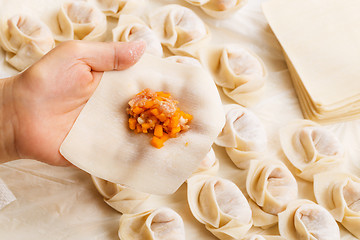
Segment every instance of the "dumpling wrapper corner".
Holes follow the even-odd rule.
[[[209,150],[224,124],[224,115],[220,97],[211,76],[202,68],[185,64],[176,63],[157,57],[145,54],[138,63],[126,70],[105,72],[98,87],[81,112],[60,148],[61,154],[74,165],[93,175],[111,182],[122,184],[143,192],[162,195],[174,193],[196,169]],[[151,136],[147,134],[136,134],[128,128],[128,117],[126,110],[130,99],[145,88],[149,88],[155,91],[169,92],[179,102],[178,106],[183,111],[193,115],[189,130],[179,134],[179,137],[169,139],[160,150],[150,144]]]

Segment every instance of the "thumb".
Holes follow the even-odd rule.
[[[62,47],[67,50],[64,50],[70,54],[67,56],[72,56],[90,66],[93,71],[101,72],[105,71],[116,70],[122,70],[127,68],[135,64],[141,57],[145,51],[146,45],[144,41],[128,42],[99,42],[77,41],[70,41],[65,43],[64,43]]]

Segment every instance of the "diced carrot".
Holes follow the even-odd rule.
[[[157,137],[162,137],[163,135],[163,127],[160,125],[156,125],[155,129],[154,130],[154,135]]]
[[[183,117],[186,119],[188,119],[190,122],[193,118],[193,116],[189,114],[185,113]]]
[[[129,127],[131,130],[135,130],[137,121],[135,121],[137,120],[133,118],[129,118]]]
[[[156,116],[161,122],[165,122],[167,119],[166,115],[163,113],[159,114],[161,115]]]
[[[156,92],[158,96],[164,98],[168,98],[172,96],[168,93],[162,92]]]
[[[148,123],[143,123],[141,126],[143,130],[146,129],[146,130],[150,128],[152,126]]]
[[[150,111],[154,116],[158,116],[160,113],[158,109],[154,108],[155,109],[151,109]]]
[[[155,136],[154,136],[151,141],[150,143],[154,146],[154,147],[159,148],[163,147],[164,143],[164,141],[162,139]]]
[[[143,112],[145,110],[139,107],[134,107],[132,111],[136,114],[139,114]]]
[[[170,125],[173,129],[174,128],[178,127],[179,123],[179,117],[175,116],[171,118],[171,121]]]
[[[146,108],[151,108],[154,104],[154,102],[152,101],[147,101],[144,106]]]
[[[142,132],[142,129],[140,124],[137,124],[136,129],[136,133],[138,133]]]
[[[181,131],[181,127],[175,127],[177,128],[172,128],[171,130],[171,134],[175,134],[180,132]]]

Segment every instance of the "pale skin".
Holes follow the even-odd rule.
[[[0,163],[23,158],[38,160],[52,165],[63,166],[71,165],[59,152],[60,146],[84,106],[98,85],[104,71],[117,70],[122,70],[130,67],[140,59],[145,49],[145,42],[121,43],[99,43],[79,41],[69,41],[58,46],[21,74],[5,79],[0,79]]]

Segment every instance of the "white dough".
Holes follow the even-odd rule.
[[[223,108],[216,88],[210,76],[201,68],[185,64],[178,64],[146,53],[134,66],[126,70],[106,72],[103,77],[98,87],[82,111],[63,143],[60,149],[61,154],[75,165],[93,175],[112,182],[126,185],[139,191],[155,194],[169,194],[174,192],[197,168],[208,152],[216,137],[222,129],[224,122]],[[150,88],[156,91],[162,91],[169,92],[178,101],[180,109],[185,112],[193,115],[189,130],[179,134],[179,137],[168,139],[160,150],[150,145],[151,135],[147,134],[136,134],[128,128],[128,117],[126,110],[130,99],[146,88]]]
[[[328,210],[338,222],[339,222],[351,233],[358,238],[360,238],[360,178],[347,173],[335,172],[326,172],[315,175],[314,180],[314,191],[317,202]]]
[[[121,240],[185,240],[185,233],[184,224],[181,216],[171,209],[163,207],[158,209],[136,214],[124,214],[120,219],[119,236]]]
[[[229,156],[236,166],[242,169],[248,168],[249,160],[258,158],[266,151],[267,145],[267,138],[264,126],[255,114],[240,105],[231,104],[225,106],[226,118],[226,122],[222,131],[215,141],[216,144],[225,148]]]
[[[239,45],[233,45],[221,46],[212,46],[202,52],[200,58],[203,63],[213,75],[216,84],[221,87],[226,95],[241,105],[247,107],[256,104],[262,97],[265,85],[265,81],[267,77],[267,71],[263,62],[260,57]]]
[[[219,169],[219,160],[215,155],[213,148],[211,148],[207,155],[205,157],[200,163],[197,170],[192,174],[203,174],[216,175]]]
[[[307,239],[318,240],[340,240],[340,235],[339,228],[336,222],[329,212],[324,208],[316,204],[309,200],[301,199],[292,202],[288,205],[285,211],[279,213],[279,230],[281,235],[288,240],[303,240]]]
[[[297,120],[282,128],[280,132],[280,139],[282,148],[289,161],[299,170],[298,176],[308,181],[313,181],[313,176],[317,173],[331,170],[335,168],[340,170],[342,165],[345,160],[345,154],[344,149],[340,142],[335,135],[314,122],[307,120]]]
[[[109,16],[117,18],[122,14],[136,14],[140,12],[144,7],[144,6],[147,2],[147,0],[92,0],[104,13],[107,16]]]
[[[146,52],[161,57],[163,54],[163,50],[160,41],[153,31],[139,18],[135,16],[131,15],[120,15],[117,27],[112,30],[113,36],[113,41],[117,41],[130,42],[135,41],[142,40],[146,42]]]
[[[66,2],[62,5],[60,10],[58,14],[58,21],[61,32],[61,36],[56,37],[58,41],[63,41],[76,39],[79,40],[84,40],[99,41],[103,40],[106,32],[107,26],[106,16],[94,5],[87,2],[79,1],[73,2]]]
[[[207,229],[220,239],[224,240],[231,239],[237,239],[243,236],[252,227],[252,215],[250,207],[246,199],[239,188],[231,181],[218,177],[214,177],[206,175],[196,175],[188,179],[188,203],[194,217],[200,222],[204,224]]]
[[[296,180],[292,174],[282,162],[277,160],[263,159],[265,160],[252,160],[250,166],[247,176],[246,183],[246,189],[249,196],[259,207],[260,209],[254,219],[254,225],[263,227],[264,226],[268,227],[276,223],[278,219],[267,216],[269,214],[275,216],[286,209],[287,204],[297,198],[298,188]],[[260,214],[263,210],[266,214]],[[270,221],[266,221],[266,219],[270,219]]]
[[[163,45],[165,45],[169,50],[175,54],[178,54],[197,57],[200,45],[202,47],[210,37],[210,33],[207,26],[204,23],[194,12],[187,8],[174,4],[170,4],[160,8],[150,16],[150,26],[156,33]]]
[[[102,179],[92,176],[93,183],[101,195],[104,197],[104,201],[110,206],[121,213],[125,214],[126,213],[133,213],[136,208],[147,200],[150,196],[150,194],[140,192],[119,184],[112,183]]]
[[[6,61],[19,71],[22,71],[37,61],[55,46],[54,38],[49,28],[42,21],[35,17],[22,14],[18,14],[8,19],[2,19],[0,26],[0,44],[7,53],[6,56]]]

